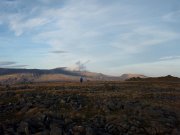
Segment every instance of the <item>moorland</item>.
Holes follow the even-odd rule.
[[[180,114],[180,83],[179,78],[168,77],[155,79],[152,78],[148,79],[131,79],[124,81],[90,81],[81,83],[77,82],[53,82],[21,83],[9,85],[0,85],[0,134],[3,135],[178,135],[180,132],[179,122]]]

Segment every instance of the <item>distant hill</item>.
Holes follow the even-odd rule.
[[[121,77],[122,80],[126,80],[132,78],[146,78],[148,77],[140,74],[123,74]]]
[[[79,81],[80,76],[84,76],[84,79],[87,81],[123,81],[130,78],[135,77],[145,78],[145,76],[144,75],[132,74],[124,74],[121,76],[115,77],[117,76],[111,76],[100,73],[90,72],[89,71],[83,72],[67,70],[67,68],[63,67],[59,68],[51,69],[16,69],[0,68],[0,83],[3,84],[25,83],[34,82],[51,82],[70,81]]]
[[[46,74],[64,74],[69,75],[73,75],[75,76],[80,74],[77,72],[72,71],[68,70],[67,71],[65,67],[61,67],[63,68],[58,68],[47,70],[49,69],[12,69],[4,68],[0,68],[0,75],[3,75],[16,74],[20,73],[23,74],[21,73],[26,74],[26,73],[31,74],[39,75]]]
[[[167,81],[172,82],[180,82],[180,78],[169,75],[165,76],[159,77],[148,77],[144,78],[134,77],[127,79],[127,81],[152,81],[150,82],[155,81],[157,81],[162,82],[160,81],[165,82],[163,81],[169,82]]]
[[[180,82],[180,78],[169,75],[162,77],[151,78],[147,78],[147,80],[161,81],[167,81],[176,82]]]

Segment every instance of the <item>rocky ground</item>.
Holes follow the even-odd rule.
[[[95,82],[87,82],[83,84],[75,83],[62,83],[28,84],[23,84],[8,86],[0,86],[0,135],[179,135],[180,133],[179,123],[180,105],[180,84],[171,82]]]

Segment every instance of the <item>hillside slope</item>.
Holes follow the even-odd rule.
[[[105,75],[101,73],[89,72],[90,71],[83,72],[67,70],[66,68],[62,67],[63,68],[58,68],[47,70],[49,69],[12,69],[0,68],[0,83],[3,84],[25,83],[34,82],[53,82],[72,81],[79,81],[80,76],[83,76],[85,81],[123,81],[130,78],[135,77],[145,78],[145,76],[136,74],[124,74],[121,76],[113,76]]]

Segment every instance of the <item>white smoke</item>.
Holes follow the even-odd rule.
[[[89,63],[89,60],[88,60],[84,62],[78,61],[75,63],[78,71],[80,72],[85,71],[86,71],[86,64]]]

